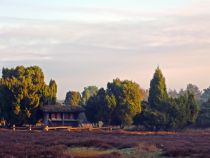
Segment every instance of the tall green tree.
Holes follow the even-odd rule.
[[[87,117],[88,117],[90,121],[102,121],[106,124],[111,125],[109,124],[121,125],[123,126],[132,124],[134,116],[141,111],[141,102],[143,98],[143,92],[138,84],[134,82],[126,80],[124,81],[118,80],[120,79],[116,79],[111,82],[107,84],[107,88],[106,90],[102,89],[99,90],[96,96],[91,97],[88,102],[86,107],[87,111]],[[93,113],[89,113],[92,109]]]
[[[10,68],[12,69],[4,68],[3,67],[2,73],[2,77],[0,80],[0,108],[2,112],[2,117],[6,120],[8,125],[15,124],[32,123],[36,123],[37,120],[42,116],[38,115],[39,111],[40,112],[41,107],[45,104],[43,98],[47,97],[48,90],[48,86],[45,83],[44,79],[44,75],[41,69],[37,66],[27,67],[22,66],[18,66],[15,68]]]
[[[96,95],[98,91],[98,87],[94,86],[87,86],[89,87],[85,87],[83,92],[82,93],[81,103],[84,107],[86,105],[88,100],[89,100],[89,98]]]
[[[111,120],[112,112],[113,108],[111,107],[113,103],[111,99],[106,93],[106,91],[102,88],[101,88],[96,95],[92,96],[88,101],[86,107],[85,105],[86,110],[86,114],[89,121],[97,123],[98,121],[102,121],[106,124],[110,124]]]
[[[49,85],[44,85],[42,89],[42,94],[44,95],[42,95],[40,100],[43,106],[44,105],[55,105],[56,103],[57,86],[56,82],[54,81],[56,80],[50,80]]]
[[[56,104],[56,98],[57,90],[57,86],[56,81],[51,79],[49,83],[49,87],[50,97],[50,104]]]
[[[69,93],[68,91],[66,95],[65,102],[64,100],[65,105],[69,105],[73,107],[80,105],[81,101],[81,96],[79,92],[73,91],[69,91]]]
[[[188,92],[187,108],[189,110],[187,110],[189,114],[188,115],[188,123],[190,124],[195,123],[196,119],[197,119],[200,108],[199,110],[199,106],[196,100],[196,98],[193,93]]]
[[[115,124],[119,124],[123,126],[125,125],[129,125],[133,123],[133,119],[137,113],[141,112],[141,102],[143,99],[143,95],[140,87],[137,83],[130,81],[126,80],[122,81],[118,79],[114,79],[112,83],[108,83],[107,88],[108,95],[109,94],[115,96],[116,100],[116,107],[114,111],[113,119],[112,123]]]
[[[168,97],[167,90],[165,82],[165,78],[162,73],[162,72],[159,67],[155,70],[155,72],[153,78],[150,83],[149,96],[148,100],[150,105],[155,107],[156,106],[160,105],[162,101],[166,100]]]
[[[166,130],[177,129],[182,128],[190,124],[194,123],[197,117],[198,113],[199,110],[198,105],[193,94],[189,92],[185,93],[181,96],[172,97],[170,98],[167,93],[166,88],[165,79],[160,69],[158,68],[157,68],[154,75],[153,79],[151,80],[151,84],[149,96],[149,102],[143,106],[143,111],[135,117],[135,124],[139,124],[144,125],[147,129],[152,130]]]

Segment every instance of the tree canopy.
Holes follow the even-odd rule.
[[[149,96],[148,100],[150,105],[152,106],[156,106],[160,104],[163,100],[167,99],[168,96],[167,91],[166,85],[165,83],[165,79],[162,73],[162,72],[159,67],[155,70],[155,72],[153,78],[150,83]]]
[[[64,100],[65,105],[73,106],[77,106],[80,105],[81,101],[81,97],[80,92],[73,91],[69,91],[69,93],[68,91],[66,95],[65,102]]]
[[[98,87],[94,86],[87,86],[89,87],[85,87],[83,92],[82,93],[81,103],[84,107],[86,105],[88,100],[89,100],[89,98],[96,95],[98,91]]]
[[[195,123],[198,117],[197,123],[201,125],[210,125],[208,121],[209,115],[209,88],[204,90],[203,94],[196,85],[188,84],[187,89],[185,90],[181,90],[178,94],[176,90],[167,92],[165,78],[159,66],[156,70],[150,83],[150,89],[145,91],[135,82],[127,80],[114,79],[112,82],[108,82],[106,89],[102,88],[99,89],[95,86],[91,86],[85,87],[83,92],[71,91],[67,92],[64,103],[68,106],[76,106],[81,105],[85,108],[88,121],[95,123],[101,121],[103,121],[105,125],[120,125],[123,127],[127,125],[131,125],[133,122],[138,125],[142,125],[149,130],[170,130],[179,129],[191,124]],[[2,73],[2,78],[0,78],[0,119],[2,118],[6,120],[8,126],[14,124],[21,125],[27,123],[34,124],[42,118],[42,107],[47,104],[49,105],[56,104],[57,85],[55,80],[50,80],[49,84],[45,84],[44,75],[40,67],[36,66],[26,67],[22,66],[18,66],[15,68],[3,68]],[[201,106],[199,109],[198,101]]]
[[[205,89],[204,90],[204,91],[202,95],[201,96],[202,102],[206,102],[210,100],[210,87],[209,87]]]
[[[198,117],[196,124],[198,127],[210,127],[210,99],[207,101],[202,103],[200,111]]]
[[[106,90],[102,89],[99,90],[96,96],[91,97],[87,103],[87,115],[90,121],[94,122],[103,121],[107,124],[126,125],[132,124],[134,116],[138,113],[141,112],[141,102],[143,98],[143,95],[139,85],[136,83],[128,80],[122,81],[120,79],[116,79],[111,82],[107,84],[107,88]]]
[[[7,121],[8,125],[15,124],[32,123],[36,123],[37,120],[40,119],[40,110],[42,106],[48,102],[55,103],[56,101],[56,97],[57,87],[55,81],[49,85],[46,84],[44,80],[44,75],[41,69],[37,66],[26,67],[22,66],[18,66],[15,68],[3,68],[2,73],[2,77],[0,80],[0,108],[2,112],[1,116]]]
[[[166,130],[183,128],[184,127],[195,122],[198,115],[199,108],[195,98],[194,94],[188,91],[181,96],[177,97],[177,96],[173,98],[168,96],[166,89],[165,79],[159,67],[158,67],[155,72],[153,79],[151,80],[151,84],[148,103],[144,102],[142,113],[139,113],[135,118],[135,124],[140,124],[146,127],[147,129],[152,130]]]

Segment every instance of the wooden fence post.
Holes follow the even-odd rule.
[[[13,126],[13,131],[15,131],[15,123]]]

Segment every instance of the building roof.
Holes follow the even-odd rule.
[[[65,112],[63,113],[67,112],[66,113],[70,112],[75,113],[80,113],[85,111],[85,109],[80,106],[72,106],[66,105],[59,104],[55,105],[45,105],[43,108],[43,112]]]

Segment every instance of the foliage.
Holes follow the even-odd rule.
[[[209,100],[205,102],[201,105],[201,110],[200,110],[198,118],[196,124],[198,125],[196,126],[203,127],[210,127],[210,100]]]
[[[147,129],[152,130],[166,130],[177,129],[182,128],[190,124],[195,123],[198,113],[199,110],[198,105],[193,94],[189,92],[189,91],[182,96],[177,97],[173,98],[170,98],[167,93],[166,90],[165,80],[159,68],[158,67],[151,82],[149,101],[148,103],[144,102],[142,113],[138,114],[135,118],[135,124],[139,124],[144,125]]]
[[[108,83],[107,86],[107,90],[101,89],[98,91],[97,95],[90,98],[87,104],[87,116],[89,120],[89,121],[94,122],[102,121],[106,124],[127,125],[132,124],[134,116],[141,111],[141,104],[140,104],[143,97],[139,85],[136,83],[128,80],[122,81],[118,79],[114,79],[112,83]]]
[[[210,92],[210,90],[208,93],[208,89],[204,90],[204,92],[202,95],[202,90],[201,92],[197,85],[194,85],[190,83],[191,84],[188,84],[186,89],[185,90],[181,89],[178,93],[176,90],[169,90],[168,95],[173,98],[177,98],[182,96],[187,95],[188,92],[192,93],[195,97],[195,98],[198,103],[203,103],[201,102],[206,101],[208,100],[208,96],[210,96],[210,95],[207,94]]]
[[[177,129],[182,128],[188,125],[195,123],[196,120],[198,115],[199,109],[199,107],[193,94],[189,92],[183,96],[181,96],[178,98],[174,100],[172,100],[172,108],[173,106],[171,121],[173,122],[170,124],[174,125],[171,127]]]
[[[197,102],[200,102],[202,93],[198,87],[197,85],[189,84],[187,86],[186,93],[189,92],[194,95],[195,98]]]
[[[55,105],[57,100],[56,96],[57,92],[57,85],[54,79],[53,81],[52,78],[49,83],[49,87],[48,85],[44,85],[42,91],[43,95],[41,97],[41,101],[43,105]]]
[[[80,105],[81,101],[81,96],[79,92],[73,91],[69,91],[69,93],[68,91],[66,95],[65,102],[64,100],[65,105],[76,106]]]
[[[178,98],[180,96],[178,92],[175,90],[173,90],[169,89],[168,94],[169,97],[174,98]]]
[[[51,103],[49,104],[56,104],[56,99],[57,89],[57,85],[55,80],[50,80],[49,86],[50,94],[50,99]]]
[[[210,87],[206,88],[208,89],[204,89],[204,91],[201,97],[202,101],[205,102],[209,101],[210,97]]]
[[[136,83],[131,81],[125,80],[126,81],[121,81],[118,79],[114,79],[112,83],[108,83],[107,88],[107,92],[111,97],[112,95],[115,97],[116,101],[116,106],[113,112],[114,113],[112,123],[113,124],[127,125],[132,124],[134,116],[138,113],[141,112],[141,102],[143,98],[143,95],[139,85]]]
[[[153,78],[150,83],[149,96],[148,100],[150,105],[154,107],[160,104],[162,101],[167,99],[168,98],[166,85],[165,83],[165,79],[162,73],[162,72],[159,67],[158,67],[155,72]]]
[[[196,102],[200,104],[202,101],[203,103],[202,99],[203,101],[202,94],[202,90],[201,92],[197,85],[191,84],[192,83],[188,84],[186,89],[184,89],[186,90],[182,89],[178,92],[175,90],[169,90],[168,95],[169,93],[169,96],[173,98],[177,98],[182,96],[187,95],[188,91],[189,92],[195,96],[195,98]]]
[[[167,94],[167,90],[164,77],[159,67],[158,67],[155,72],[150,84],[150,89],[145,91],[135,82],[127,80],[114,79],[113,82],[109,82],[106,89],[99,89],[95,86],[86,87],[82,93],[82,98],[79,92],[71,91],[67,92],[65,102],[66,105],[74,106],[83,105],[86,109],[86,114],[89,121],[94,122],[103,121],[107,125],[119,125],[123,126],[132,124],[132,123],[144,125],[148,130],[164,130],[179,129],[196,122],[199,110],[198,101],[203,102],[199,115],[198,122],[201,124],[208,124],[209,114],[209,101],[206,100],[209,96],[210,88],[206,89],[201,96],[201,92],[197,86],[189,83],[186,90],[182,90],[178,93],[171,90]],[[2,73],[2,77],[0,80],[0,119],[5,119],[8,125],[17,124],[21,125],[25,123],[36,123],[42,116],[41,108],[47,104],[56,104],[57,83],[51,79],[48,86],[44,80],[44,75],[41,69],[37,66],[28,67],[18,66],[19,67],[9,69],[7,68],[3,68]]]
[[[88,100],[89,100],[89,98],[96,95],[98,91],[98,87],[94,86],[87,86],[89,87],[85,87],[83,92],[82,93],[81,103],[84,107],[86,105]]]
[[[40,113],[41,108],[47,101],[51,103],[54,96],[54,103],[56,100],[56,92],[55,88],[56,82],[53,83],[53,88],[45,84],[44,79],[44,75],[42,71],[38,66],[27,67],[19,66],[14,69],[3,68],[2,74],[2,78],[0,80],[0,108],[2,112],[1,116],[7,121],[8,125],[15,124],[31,123],[35,123],[41,117]]]
[[[108,122],[108,117],[107,119],[106,115],[108,111],[107,109],[105,110],[107,104],[106,103],[106,99],[105,101],[106,95],[106,93],[104,89],[102,87],[95,96],[90,97],[90,99],[89,99],[85,108],[86,108],[86,113],[87,117],[90,122],[97,122],[99,121]]]

